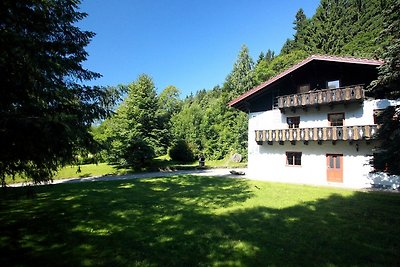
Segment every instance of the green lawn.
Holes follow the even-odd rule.
[[[54,180],[61,179],[69,178],[88,177],[93,176],[116,175],[121,175],[133,172],[133,170],[126,168],[118,168],[114,166],[110,165],[106,163],[101,163],[97,164],[87,164],[79,166],[80,170],[78,172],[78,166],[74,165],[64,167],[59,170],[53,178]],[[15,183],[29,182],[30,180],[23,177],[17,175],[14,180],[10,177],[7,177],[6,180],[8,184]]]
[[[123,168],[117,168],[113,166],[106,163],[100,163],[98,164],[87,164],[79,166],[81,172],[78,172],[78,166],[67,166],[63,168],[58,172],[54,178],[55,179],[82,177],[98,176],[111,175],[126,174],[133,171],[131,169]]]
[[[337,189],[263,182],[238,179],[192,176],[175,176],[177,177],[52,185],[38,187],[34,198],[31,191],[23,188],[8,188],[0,194],[0,266],[400,266],[400,194],[380,193],[369,193]]]
[[[105,163],[99,163],[97,164],[84,164],[79,166],[79,172],[77,165],[66,166],[60,169],[53,178],[55,180],[68,178],[72,178],[111,175],[121,175],[136,172],[130,168],[121,168]],[[200,164],[196,161],[192,163],[188,163],[184,164],[172,161],[168,156],[163,156],[154,159],[152,166],[141,171],[157,171],[169,169],[174,170],[184,170],[197,169]],[[207,160],[205,168],[243,168],[247,166],[246,162],[235,163],[226,158],[222,160]],[[10,177],[6,177],[7,184],[29,182],[29,180],[23,177],[17,175],[14,180]]]

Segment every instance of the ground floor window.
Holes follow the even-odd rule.
[[[301,166],[301,160],[302,152],[286,152],[286,164],[290,166]]]

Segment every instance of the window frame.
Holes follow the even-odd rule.
[[[340,88],[341,84],[340,80],[338,79],[336,80],[328,80],[326,83],[326,88],[329,89],[335,89]],[[337,88],[336,86],[334,87],[329,87],[329,84],[332,83],[336,83],[337,81]]]
[[[345,126],[345,112],[339,112],[335,113],[328,113],[327,116],[328,122],[330,127],[341,127]],[[331,116],[336,115],[340,115],[338,114],[343,115],[342,124],[343,125],[333,125],[331,120]]]
[[[302,152],[294,151],[288,151],[285,153],[286,157],[286,166],[296,167],[300,167],[302,166],[302,162],[301,160],[302,156]]]
[[[289,129],[295,128],[299,128],[300,122],[300,116],[288,116],[290,117],[286,117],[286,121]],[[295,119],[295,122],[297,122],[297,123],[293,123],[293,119]],[[289,123],[289,120],[292,120],[292,123]]]

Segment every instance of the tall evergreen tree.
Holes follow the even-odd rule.
[[[382,42],[386,40],[386,45],[384,45],[382,50],[378,51],[378,56],[384,60],[384,64],[379,67],[378,79],[372,82],[371,87],[371,91],[378,95],[391,99],[395,99],[400,98],[400,11],[400,1],[396,0],[396,2],[387,9],[384,14],[385,22],[384,28],[381,33],[379,40]]]
[[[0,4],[0,142],[0,180],[5,186],[5,176],[19,174],[30,178],[36,183],[50,180],[52,175],[60,165],[71,162],[78,151],[92,146],[93,140],[88,131],[94,120],[103,118],[108,114],[111,104],[108,92],[103,88],[83,86],[83,82],[97,78],[101,75],[86,69],[81,65],[88,55],[85,49],[95,33],[80,30],[75,24],[87,16],[77,11],[80,0],[61,0],[45,1],[23,0],[2,0]]]
[[[246,45],[243,45],[236,61],[234,64],[232,72],[228,76],[226,80],[225,89],[228,89],[231,100],[236,97],[255,86],[255,82],[253,69],[254,67],[254,63],[252,59],[249,54],[249,51]]]
[[[308,44],[309,42],[308,37],[309,39],[309,33],[307,32],[308,22],[307,18],[303,10],[303,9],[300,8],[296,14],[293,28],[295,31],[294,37],[295,49],[301,49],[307,51],[309,48]]]
[[[385,97],[391,99],[400,99],[400,11],[400,1],[396,0],[396,2],[385,11],[385,25],[384,29],[381,33],[380,40],[384,39],[388,40],[388,44],[384,46],[381,56],[384,60],[384,64],[379,67],[379,74],[378,79],[372,82],[370,89],[377,97]],[[400,156],[400,105],[396,108],[392,107],[387,108],[382,116],[382,126],[378,132],[379,139],[382,140],[381,148],[381,152],[376,155],[375,163],[379,165],[386,166],[382,169],[392,174],[400,174],[400,166],[399,162]]]
[[[158,109],[158,99],[156,93],[154,84],[151,78],[146,75],[140,75],[136,81],[128,85],[128,95],[116,112],[115,116],[109,119],[106,123],[106,131],[107,143],[110,144],[109,160],[114,163],[130,166],[134,168],[139,169],[148,165],[161,145],[161,141],[164,133],[160,126],[160,119]]]

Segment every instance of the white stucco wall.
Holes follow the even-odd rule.
[[[311,108],[307,111],[297,110],[296,113],[288,112],[284,114],[279,110],[274,110],[249,114],[248,151],[248,173],[250,178],[275,181],[325,185],[332,184],[327,182],[326,154],[343,154],[343,183],[337,185],[354,188],[359,188],[370,187],[371,183],[377,183],[377,179],[372,177],[370,173],[371,169],[369,162],[374,146],[374,142],[368,144],[364,141],[355,142],[351,144],[347,141],[338,141],[335,146],[330,141],[325,141],[320,145],[316,142],[310,141],[307,146],[302,142],[297,142],[293,145],[286,141],[283,146],[276,142],[271,145],[266,144],[258,145],[255,141],[255,130],[278,129],[283,129],[288,128],[286,118],[290,116],[300,116],[300,128],[311,127],[322,127],[329,126],[328,117],[328,113],[332,113],[345,112],[345,120],[344,125],[348,126],[357,125],[370,125],[374,124],[373,117],[373,110],[386,108],[391,103],[387,100],[371,100],[366,101],[362,104],[336,105],[332,108],[326,106],[319,109]],[[302,152],[302,166],[286,166],[286,151],[293,151]],[[398,177],[394,179],[381,179],[381,183],[385,183],[389,184],[389,180],[394,181],[399,184]]]

